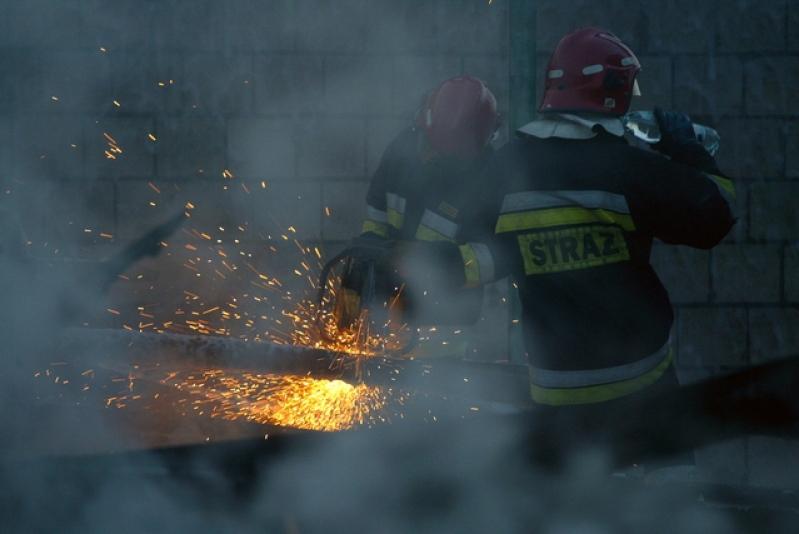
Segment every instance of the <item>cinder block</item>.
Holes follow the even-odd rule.
[[[225,3],[227,7],[227,46],[234,51],[248,52],[253,51],[288,51],[293,49],[294,45],[295,26],[292,10],[292,0],[272,0],[267,4],[259,0],[230,0]]]
[[[799,57],[784,55],[758,58],[750,60],[745,63],[746,82],[744,86],[745,94],[745,108],[748,115],[796,115],[799,111],[799,103],[795,97],[795,88],[799,83]]]
[[[474,56],[466,56],[463,60],[463,74],[476,76],[484,80],[496,99],[501,116],[501,120],[508,121],[509,99],[509,80],[508,59],[506,55],[476,55]]]
[[[320,110],[323,96],[323,78],[322,57],[310,55],[264,55],[256,54],[254,58],[254,89],[255,109],[258,114],[312,112]]]
[[[725,303],[774,303],[779,302],[781,295],[780,277],[781,249],[776,245],[732,244],[722,244],[712,249],[712,284],[716,302]]]
[[[84,120],[70,118],[59,118],[27,117],[13,121],[13,141],[10,145],[13,149],[13,157],[9,160],[18,180],[26,181],[47,178],[76,177],[84,174],[83,153],[87,148],[84,143]]]
[[[12,123],[10,119],[0,117],[0,163],[0,177],[7,177],[11,176],[13,172],[12,153],[12,146],[13,134]]]
[[[354,115],[374,115],[385,114],[391,107],[391,93],[394,82],[391,62],[389,56],[353,55],[344,56],[328,56],[325,60],[324,90],[323,109],[326,114],[333,115],[347,114]]]
[[[208,116],[200,118],[163,118],[157,122],[155,134],[156,139],[154,143],[157,155],[157,171],[160,178],[188,176],[216,178],[221,179],[225,170],[225,141],[226,129],[221,117]]]
[[[13,46],[9,39],[10,37],[9,24],[11,9],[11,7],[7,5],[2,5],[0,8],[0,48],[7,48]]]
[[[8,25],[8,44],[17,47],[37,47],[62,50],[84,48],[92,29],[87,23],[87,14],[91,12],[91,6],[86,3],[66,0],[33,0],[24,2],[10,2],[6,7],[8,20],[14,22]]]
[[[795,303],[799,301],[799,248],[793,243],[785,247],[784,252],[785,257],[784,274],[784,296],[787,302]]]
[[[69,113],[81,113],[102,114],[114,106],[110,92],[110,79],[108,59],[100,50],[89,52],[56,52],[39,49],[24,49],[20,51],[7,51],[3,53],[4,76],[0,86],[0,93],[7,99],[0,111],[17,114],[31,112],[39,114],[58,115]]]
[[[364,0],[333,0],[322,3],[315,0],[297,0],[294,4],[294,9],[297,32],[297,48],[302,51],[347,52],[355,52],[363,50],[366,44],[367,8],[368,1]]]
[[[761,364],[780,359],[799,355],[799,311],[792,308],[752,308],[749,313],[750,360],[753,365]]]
[[[225,3],[208,0],[201,0],[189,3],[158,3],[155,7],[152,22],[152,46],[157,50],[190,52],[195,51],[225,51],[227,34],[224,27],[220,27],[219,22],[226,20],[225,14]]]
[[[620,6],[615,6],[593,0],[582,0],[574,2],[544,2],[537,5],[537,34],[538,50],[548,55],[552,53],[561,39],[568,33],[579,28],[594,26],[606,29],[614,33],[637,54],[650,52],[648,34],[652,29],[650,25],[659,18],[649,16],[654,6],[642,6],[627,4]]]
[[[360,119],[319,118],[303,120],[298,124],[297,148],[298,154],[298,175],[302,177],[364,176],[366,171],[365,148],[365,121]]]
[[[799,5],[789,2],[787,7],[788,11],[788,17],[787,28],[795,28],[799,27]],[[788,32],[787,46],[790,51],[799,51],[799,32],[793,31]]]
[[[677,318],[678,356],[678,364],[685,367],[726,366],[743,366],[747,364],[747,310],[743,308],[725,308],[703,307],[701,308],[680,309]]]
[[[676,305],[687,303],[699,303],[708,302],[709,292],[709,252],[688,247],[657,244],[652,248],[651,262],[661,280],[668,291],[672,303]]]
[[[180,88],[183,95],[183,106],[187,112],[229,116],[234,115],[246,115],[252,113],[253,99],[253,75],[252,56],[248,54],[200,54],[186,54],[184,73]]]
[[[782,488],[795,490],[799,484],[799,441],[760,436],[749,437],[748,461],[749,475],[748,483],[755,486],[766,486],[776,488]]]
[[[109,53],[118,53],[124,51],[134,51],[140,54],[150,49],[152,33],[153,22],[158,6],[162,3],[143,2],[136,0],[122,0],[111,3],[100,0],[85,0],[79,3],[84,8],[83,17],[84,25],[88,30],[83,37],[90,48],[96,50],[103,46]]]
[[[322,201],[325,211],[325,215],[322,220],[322,237],[327,240],[348,240],[360,235],[366,212],[366,195],[369,185],[369,181],[358,181],[334,182],[330,181],[322,183]]]
[[[155,169],[155,146],[150,136],[154,130],[154,120],[147,118],[105,118],[87,123],[85,134],[85,142],[86,146],[85,161],[86,172],[91,176],[152,176]]]
[[[795,208],[794,198],[799,192],[799,182],[762,182],[753,184],[749,188],[750,235],[753,239],[774,241],[795,239],[799,238],[799,214]]]
[[[631,110],[652,110],[655,104],[667,110],[673,108],[672,58],[657,56],[637,56],[642,66],[642,71],[636,76],[641,92],[641,98],[633,98],[631,105]]]
[[[719,162],[723,162],[723,169],[727,175],[745,180],[766,178],[775,179],[781,178],[784,172],[784,154],[781,149],[782,130],[783,126],[781,121],[776,119],[721,119],[715,127],[720,133],[722,140],[716,157]]]
[[[80,247],[92,247],[98,243],[110,242],[110,238],[100,236],[104,234],[116,237],[116,230],[114,226],[114,183],[106,180],[91,181],[83,180],[33,180],[22,184],[16,183],[17,187],[11,193],[14,198],[14,211],[19,215],[21,224],[28,238],[32,242],[31,254],[38,256],[56,255],[58,249],[58,257],[81,257]]]
[[[645,15],[641,17],[639,27],[648,53],[658,52],[673,53],[712,53],[715,47],[716,34],[710,29],[716,27],[716,4],[707,2],[701,3],[690,0],[676,0],[668,3],[654,2],[641,9],[645,11]]]
[[[438,46],[436,18],[437,3],[426,0],[408,0],[401,2],[390,0],[375,0],[367,3],[368,8],[366,31],[366,50],[371,52],[406,53],[428,53],[438,50]]]
[[[234,119],[228,122],[228,169],[238,178],[274,178],[287,179],[295,176],[295,158],[294,121],[285,119]]]
[[[779,51],[785,50],[786,44],[786,0],[745,0],[736,2],[720,2],[715,8],[717,21],[716,26],[718,35],[716,52],[723,54],[728,53]]]
[[[367,173],[370,178],[378,166],[385,149],[397,136],[403,130],[412,124],[411,120],[397,119],[372,119],[367,122]]]
[[[111,66],[111,98],[120,104],[114,111],[121,114],[140,114],[149,113],[176,114],[184,111],[180,89],[183,85],[183,56],[175,53],[133,51],[121,52],[107,52]]]
[[[675,59],[674,90],[674,106],[686,114],[710,115],[714,117],[731,114],[740,114],[743,110],[742,104],[743,66],[739,58],[727,56],[680,56]]]
[[[795,121],[789,121],[787,126],[786,149],[786,178],[799,178],[799,122]]]
[[[461,74],[461,62],[459,58],[452,56],[409,56],[403,55],[394,57],[394,82],[392,112],[411,118],[427,93],[446,79]]]
[[[438,3],[436,16],[437,26],[436,32],[440,42],[441,51],[445,53],[499,53],[507,50],[508,44],[508,18],[507,3],[474,2],[470,0],[449,0]]]
[[[321,223],[324,213],[321,201],[321,184],[317,182],[267,183],[265,188],[251,188],[251,199],[253,206],[253,216],[251,222],[251,229],[266,240],[279,242],[297,239],[313,239],[321,236]]]
[[[747,483],[748,472],[747,468],[746,439],[735,439],[697,449],[694,452],[696,463],[696,474],[697,482],[712,484],[731,484],[738,485]]]

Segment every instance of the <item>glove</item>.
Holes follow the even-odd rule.
[[[691,120],[688,116],[678,111],[670,111],[666,112],[661,108],[655,105],[654,114],[659,126],[661,135],[661,140],[652,147],[659,152],[667,156],[672,156],[681,148],[689,145],[698,144]]]

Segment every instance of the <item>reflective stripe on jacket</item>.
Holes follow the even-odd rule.
[[[666,344],[650,356],[629,364],[600,369],[567,371],[556,371],[539,369],[529,366],[531,395],[534,401],[540,404],[559,405],[586,404],[607,401],[636,392],[651,384],[661,377],[674,359],[670,339]]]

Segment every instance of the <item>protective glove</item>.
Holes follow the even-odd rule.
[[[659,125],[661,137],[661,140],[652,147],[659,152],[667,156],[672,156],[681,148],[690,145],[698,144],[695,134],[692,122],[688,116],[678,111],[670,111],[666,112],[661,108],[655,105],[654,110],[654,115]]]

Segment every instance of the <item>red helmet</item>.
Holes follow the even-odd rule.
[[[622,116],[628,111],[631,99],[637,89],[634,77],[641,67],[634,53],[612,33],[600,28],[591,27],[576,30],[568,34],[560,41],[549,62],[546,73],[545,90],[539,111],[590,111]]]
[[[418,111],[414,124],[425,130],[434,149],[442,155],[465,159],[483,150],[497,129],[499,117],[496,100],[494,96],[481,79],[473,76],[462,76],[446,80],[430,92],[426,101]]]

